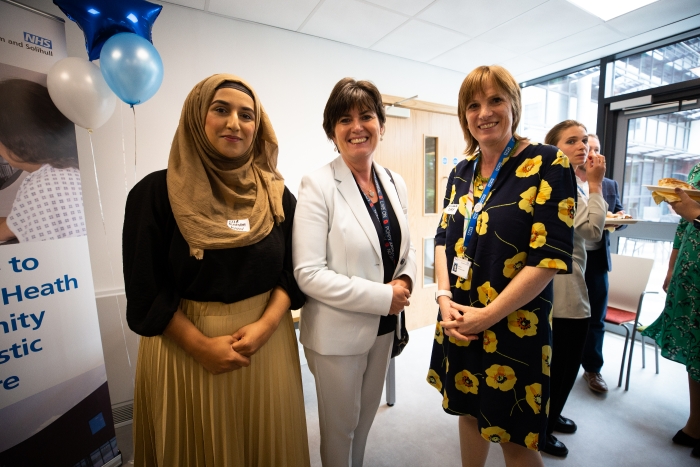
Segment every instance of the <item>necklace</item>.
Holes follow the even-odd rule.
[[[363,191],[364,192],[371,198],[375,197],[376,193],[375,191],[371,189],[367,190],[361,187]]]

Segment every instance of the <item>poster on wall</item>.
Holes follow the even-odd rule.
[[[66,57],[65,25],[62,20],[12,2],[0,0],[0,467],[65,466],[109,467],[121,465],[121,456],[117,447],[111,409],[90,264],[74,125],[55,108],[46,89],[46,73],[55,62]]]

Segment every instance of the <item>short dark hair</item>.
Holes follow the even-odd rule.
[[[50,165],[56,168],[78,168],[78,158],[74,124],[59,111],[52,101],[46,87],[34,82],[22,79],[11,79],[0,82],[0,142],[18,158],[25,162]]]
[[[581,127],[587,133],[585,125],[575,120],[569,119],[561,122],[557,124],[553,127],[549,131],[545,137],[545,144],[556,146],[560,138],[562,133],[569,128],[574,127]]]
[[[363,80],[357,81],[352,78],[342,78],[334,87],[326,104],[324,111],[323,128],[330,141],[334,135],[334,130],[336,125],[341,118],[355,108],[362,112],[369,110],[375,112],[382,127],[386,124],[386,116],[380,92],[374,84],[369,81]]]

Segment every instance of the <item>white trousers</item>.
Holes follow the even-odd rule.
[[[306,347],[304,349],[309,368],[315,378],[318,406],[321,441],[321,458],[323,467],[362,467],[368,434],[380,403],[394,336],[393,332],[376,338],[375,342],[368,352],[358,355],[322,355]]]

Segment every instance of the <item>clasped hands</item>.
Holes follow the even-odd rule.
[[[465,341],[478,340],[478,334],[486,329],[481,322],[480,317],[480,311],[483,312],[483,309],[457,304],[446,296],[442,296],[438,298],[442,320],[441,319],[440,323],[446,336]]]
[[[411,284],[401,276],[388,283],[388,284],[392,286],[392,298],[389,315],[398,315],[406,306],[410,305],[409,299],[411,295],[410,290]]]

